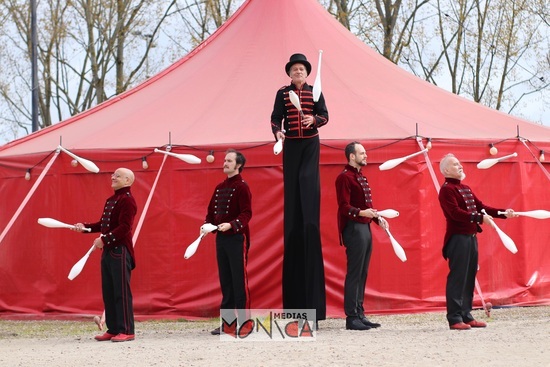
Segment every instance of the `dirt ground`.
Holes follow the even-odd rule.
[[[493,309],[489,320],[481,310],[473,311],[476,318],[488,321],[488,328],[463,331],[449,331],[443,312],[406,315],[370,316],[371,320],[382,324],[382,328],[365,331],[346,331],[343,319],[331,319],[319,322],[319,329],[315,342],[226,342],[208,332],[217,326],[217,320],[201,321],[145,321],[136,323],[136,340],[122,343],[98,342],[92,338],[98,331],[90,316],[89,321],[26,321],[0,320],[0,367],[19,366],[188,366],[403,366],[513,366],[517,367],[550,366],[550,306]]]

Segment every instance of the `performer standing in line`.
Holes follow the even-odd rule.
[[[205,223],[210,223],[217,226],[216,249],[219,277],[222,294],[220,310],[237,310],[238,326],[246,320],[245,310],[249,309],[250,301],[246,268],[250,243],[250,237],[248,224],[252,217],[251,194],[248,184],[242,178],[241,174],[246,162],[244,155],[236,150],[229,149],[226,154],[222,171],[228,176],[222,183],[218,184],[214,191],[208,207]],[[220,328],[216,328],[210,333],[217,336],[221,333]]]
[[[107,330],[104,334],[94,337],[98,341],[106,341],[121,342],[135,340],[134,327],[133,300],[130,285],[131,272],[135,267],[134,250],[132,240],[132,228],[137,209],[136,203],[130,189],[135,179],[134,173],[126,168],[119,168],[111,176],[111,186],[114,190],[114,194],[107,199],[101,218],[97,223],[76,223],[74,230],[81,232],[86,228],[90,228],[92,233],[101,231],[101,235],[94,240],[94,244],[97,249],[103,249],[101,260],[102,290]]]
[[[335,183],[338,205],[338,226],[340,241],[346,247],[347,265],[347,270],[344,287],[344,309],[346,316],[346,330],[367,330],[382,326],[378,323],[373,323],[366,318],[363,304],[366,284],[372,249],[372,236],[369,224],[373,221],[385,229],[390,228],[386,220],[378,215],[376,210],[372,206],[372,195],[367,179],[362,172],[362,167],[367,166],[367,155],[363,146],[358,142],[350,142],[345,149],[345,153],[348,163],[338,176]]]
[[[320,179],[319,166],[320,146],[318,129],[328,123],[328,112],[322,92],[318,101],[314,103],[312,89],[305,81],[311,70],[311,65],[303,54],[292,54],[285,68],[286,73],[291,79],[291,83],[277,91],[271,118],[271,128],[276,140],[283,139],[284,213],[284,248],[282,288],[283,292],[283,308],[288,309],[316,309],[316,321],[326,319],[326,298],[324,268],[320,232]],[[289,91],[295,92],[299,99],[303,114],[289,100]]]
[[[447,278],[446,291],[447,319],[451,330],[465,330],[473,328],[483,328],[487,326],[486,322],[475,320],[471,313],[473,302],[473,297],[478,264],[478,243],[476,234],[482,231],[480,224],[489,224],[493,216],[504,219],[519,216],[511,209],[497,209],[486,205],[475,196],[470,187],[461,183],[466,176],[458,159],[452,154],[448,154],[440,161],[440,170],[446,179],[439,192],[439,199],[446,221],[446,231],[444,239],[443,256],[448,261],[449,273]],[[506,215],[499,215],[498,211],[505,211]],[[487,214],[482,213],[483,208]]]

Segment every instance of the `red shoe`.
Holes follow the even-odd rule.
[[[471,329],[471,326],[467,324],[463,323],[465,322],[461,322],[459,323],[455,323],[457,324],[450,325],[450,329],[453,330],[467,330]]]
[[[254,330],[254,323],[252,322],[244,322],[239,329],[238,335],[242,338],[243,337],[245,337],[252,333]]]
[[[486,323],[482,321],[473,320],[469,322],[466,323],[470,326],[474,328],[483,328],[487,327],[487,323]]]
[[[94,339],[98,341],[107,341],[111,340],[116,336],[115,334],[111,334],[107,332],[103,333],[105,334],[95,336]]]
[[[129,334],[123,334],[121,333],[111,338],[111,341],[114,342],[120,342],[131,341],[135,339],[135,335],[133,334],[127,335]]]

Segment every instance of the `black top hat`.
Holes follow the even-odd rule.
[[[298,53],[291,55],[288,63],[286,64],[285,69],[288,76],[290,71],[291,66],[297,63],[299,63],[303,64],[306,68],[307,74],[309,75],[311,71],[311,65],[307,60],[306,56],[302,54]]]

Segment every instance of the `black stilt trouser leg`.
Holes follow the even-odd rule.
[[[283,270],[283,309],[316,309],[316,320],[324,320],[326,316],[326,297],[324,268],[320,232],[320,182],[319,165],[320,145],[318,136],[306,139],[285,139],[283,158],[284,182],[284,247]]]

